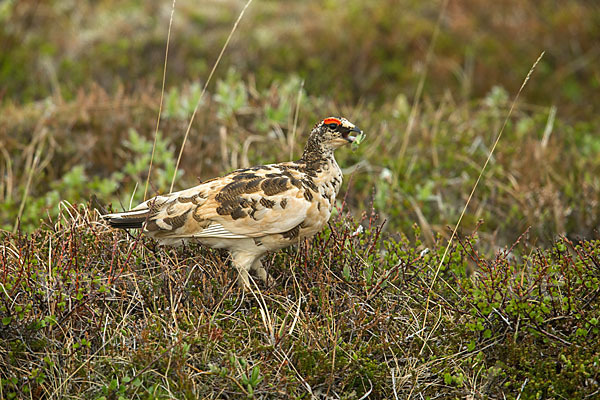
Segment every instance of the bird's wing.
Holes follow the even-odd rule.
[[[310,177],[294,168],[288,163],[238,170],[228,175],[205,182],[193,188],[163,196],[158,196],[138,206],[134,210],[149,209],[144,229],[149,235],[158,238],[254,238],[277,233],[284,234],[291,231],[304,222],[317,188]]]

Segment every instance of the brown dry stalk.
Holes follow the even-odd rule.
[[[20,220],[22,216],[24,209],[29,193],[34,173],[37,169],[43,146],[41,142],[36,152],[31,165],[28,172],[28,175],[23,197],[20,204],[17,216],[14,223],[13,229],[13,233],[16,233],[18,229],[20,224]]]
[[[304,80],[302,80],[299,87],[296,101],[296,105],[294,115],[292,134],[290,138],[288,143],[290,151],[289,159],[293,159],[294,148],[298,119],[300,104],[303,90],[304,86]]]

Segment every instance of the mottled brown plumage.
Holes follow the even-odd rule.
[[[334,157],[334,150],[355,140],[353,133],[361,131],[346,119],[332,117],[324,120],[315,126],[310,135],[302,156],[298,161],[267,165],[237,170],[219,178],[212,179],[190,189],[155,197],[126,212],[109,214],[103,216],[111,226],[123,228],[143,228],[144,233],[156,239],[162,244],[177,245],[187,241],[196,241],[211,247],[228,249],[231,253],[233,261],[240,274],[240,280],[245,286],[249,286],[248,271],[254,270],[261,279],[266,280],[267,274],[259,260],[266,252],[279,249],[319,232],[327,222],[342,182],[342,173]]]

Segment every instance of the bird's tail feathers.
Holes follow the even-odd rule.
[[[124,229],[129,229],[142,228],[144,223],[149,215],[151,211],[148,209],[140,209],[142,210],[127,211],[125,212],[106,214],[101,217],[106,220],[111,227],[119,228]]]

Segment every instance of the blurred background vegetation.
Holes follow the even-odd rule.
[[[455,223],[515,95],[532,64],[543,50],[546,54],[523,93],[464,222],[463,229],[470,230],[483,218],[480,234],[490,248],[507,245],[530,226],[529,242],[545,245],[562,233],[574,237],[597,237],[600,194],[600,95],[600,6],[590,1],[554,0],[489,2],[482,0],[447,1],[381,0],[273,1],[255,0],[247,11],[200,106],[185,149],[177,189],[245,165],[280,161],[299,155],[310,126],[327,115],[344,115],[366,131],[367,139],[356,152],[342,150],[337,158],[351,178],[347,200],[356,213],[373,205],[387,220],[387,232],[409,234],[416,222],[430,244],[437,234],[448,235],[447,226]],[[13,231],[17,218],[25,231],[40,226],[41,220],[57,216],[59,201],[86,202],[92,193],[121,209],[142,198],[158,108],[171,1],[144,1],[4,0],[0,8],[0,227]],[[204,82],[244,2],[235,0],[180,1],[176,3],[166,77],[166,91],[151,192],[167,192],[179,147]],[[298,130],[294,135],[294,111],[299,104]]]

